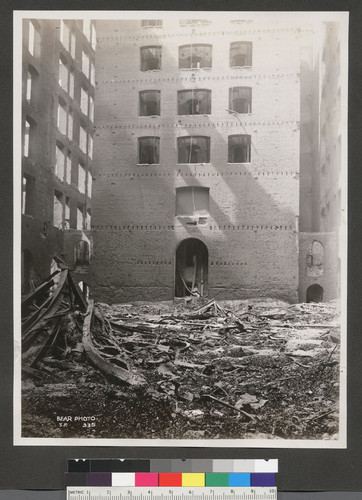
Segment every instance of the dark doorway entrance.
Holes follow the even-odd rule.
[[[189,238],[182,241],[177,248],[176,252],[175,287],[175,297],[196,296],[206,296],[208,286],[208,251],[206,245],[201,241],[195,238]]]
[[[307,303],[314,302],[322,302],[323,300],[323,295],[324,291],[322,287],[318,284],[314,284],[314,285],[309,286],[306,293],[306,301]]]

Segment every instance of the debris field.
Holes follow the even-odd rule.
[[[22,366],[22,437],[176,439],[337,439],[339,423],[340,330],[338,304],[334,302],[324,303],[292,304],[270,299],[257,299],[219,302],[203,298],[180,300],[176,303],[94,304],[92,300],[85,300],[67,269],[61,269],[59,283],[54,287],[53,276],[23,299]]]

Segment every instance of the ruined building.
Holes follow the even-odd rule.
[[[94,23],[83,21],[23,20],[22,97],[22,290],[25,294],[33,284],[37,284],[57,268],[57,256],[71,263],[78,281],[82,284],[89,271],[89,258],[92,246],[90,233],[91,209],[94,98],[96,37]]]
[[[48,275],[54,254],[62,254],[74,268],[77,280],[88,283],[96,300],[111,302],[138,300],[169,300],[191,294],[224,299],[259,297],[275,297],[290,301],[328,300],[339,296],[339,230],[336,213],[341,204],[341,141],[345,141],[339,116],[341,103],[339,31],[336,23],[320,23],[318,30],[298,23],[239,19],[184,19],[168,15],[162,19],[108,20],[84,23],[77,21],[32,21],[25,25],[23,68],[24,80],[23,237],[24,285],[32,278],[32,273]],[[30,47],[45,34],[40,59]],[[93,176],[92,229],[90,233],[90,189]],[[95,114],[94,154],[92,158],[93,110]]]

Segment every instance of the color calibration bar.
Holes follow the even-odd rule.
[[[141,473],[130,473],[92,472],[90,473],[67,473],[65,479],[65,486],[111,486],[134,487],[268,487],[275,486],[275,473]]]
[[[179,488],[174,490],[167,488],[160,487],[154,488],[131,488],[113,487],[109,488],[93,487],[89,488],[67,487],[67,500],[136,500],[169,500],[267,500],[277,500],[277,489],[274,487],[270,488],[260,487],[252,488],[248,487],[242,488],[227,488],[223,487],[210,489],[211,488]]]

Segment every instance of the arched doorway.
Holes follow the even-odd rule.
[[[175,297],[196,296],[203,296],[207,295],[208,283],[208,251],[206,246],[201,240],[194,238],[187,238],[180,243],[176,250],[175,285]]]
[[[323,294],[324,292],[323,287],[317,284],[312,284],[314,285],[309,286],[306,293],[306,301],[307,303],[314,302],[322,302],[323,300]]]

